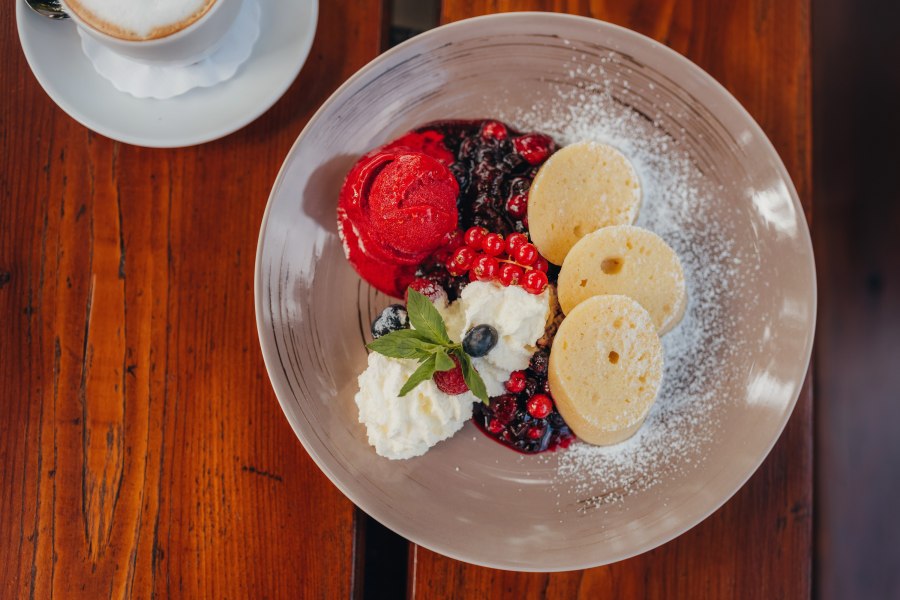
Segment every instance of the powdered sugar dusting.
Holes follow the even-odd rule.
[[[570,76],[574,82],[560,83],[555,97],[538,98],[530,110],[500,116],[518,128],[549,133],[565,144],[586,140],[608,143],[621,151],[634,165],[642,181],[643,201],[636,224],[656,232],[674,249],[684,266],[688,303],[682,323],[663,337],[664,375],[660,393],[643,427],[628,441],[606,448],[578,442],[566,450],[536,458],[558,468],[554,486],[559,505],[576,503],[580,512],[619,502],[631,493],[646,491],[662,481],[699,467],[704,461],[702,450],[716,435],[719,428],[714,409],[729,398],[720,390],[741,362],[733,357],[745,350],[727,309],[733,297],[745,302],[748,295],[741,293],[752,260],[731,243],[730,222],[723,222],[720,206],[714,219],[710,200],[723,189],[709,172],[703,173],[697,159],[691,156],[681,128],[670,130],[679,118],[667,103],[660,101],[668,120],[629,107],[627,84],[605,76],[602,63],[579,66],[575,56]]]

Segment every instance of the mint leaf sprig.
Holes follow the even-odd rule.
[[[471,358],[463,349],[461,343],[452,342],[448,334],[442,316],[427,297],[413,289],[408,289],[407,312],[412,329],[397,330],[374,340],[367,345],[367,349],[392,358],[413,359],[418,361],[419,365],[398,393],[400,397],[404,396],[421,383],[431,378],[435,372],[453,370],[456,366],[452,357],[458,360],[465,381],[471,392],[483,402],[488,405],[489,399],[484,382],[472,362]]]

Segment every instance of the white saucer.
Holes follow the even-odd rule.
[[[226,136],[250,123],[271,107],[284,93],[297,76],[309,53],[316,30],[319,0],[259,0],[262,11],[261,33],[251,56],[231,80],[208,88],[198,88],[168,100],[138,99],[115,89],[111,83],[99,75],[82,51],[74,23],[54,21],[36,14],[18,0],[16,10],[19,38],[27,60],[36,78],[55,103],[73,118],[90,129],[115,140],[140,146],[169,148],[196,145]]]

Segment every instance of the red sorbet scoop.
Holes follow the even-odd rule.
[[[338,208],[338,223],[348,260],[363,278],[379,290],[401,298],[418,265],[440,247],[447,233],[456,229],[458,217],[456,202],[459,191],[455,178],[441,162],[425,154],[400,147],[380,149],[365,156],[351,169],[341,191]]]
[[[383,150],[403,150],[420,152],[434,158],[444,165],[448,167],[454,162],[455,158],[454,154],[447,149],[443,142],[444,138],[443,134],[435,130],[412,131],[381,148]]]

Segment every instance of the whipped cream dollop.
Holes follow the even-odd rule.
[[[360,422],[366,426],[368,440],[379,455],[392,459],[404,459],[422,455],[432,446],[456,433],[472,415],[472,404],[479,401],[470,391],[455,396],[442,392],[432,380],[423,381],[403,398],[397,394],[418,366],[416,360],[390,358],[372,351],[369,355],[367,368],[359,377],[359,391],[355,396]],[[458,300],[450,304],[442,297],[435,304],[445,321],[450,339],[460,342],[469,330],[484,323],[492,326],[498,331],[498,343],[483,357],[473,358],[473,363],[483,380],[490,396],[505,394],[504,384],[513,371],[525,369],[536,349],[535,343],[543,336],[550,308],[550,295],[546,290],[540,295],[531,294],[517,286],[504,287],[491,282],[472,282],[464,288]]]
[[[456,433],[472,415],[472,404],[479,400],[470,392],[451,396],[441,391],[432,380],[423,381],[404,397],[397,396],[399,391],[419,365],[415,360],[390,358],[372,351],[368,358],[368,367],[359,377],[360,390],[354,397],[359,410],[359,421],[366,426],[369,441],[379,455],[392,459],[406,459],[424,454],[432,446]]]
[[[484,323],[492,326],[498,331],[498,343],[486,356],[472,359],[473,364],[483,379],[489,396],[498,396],[506,392],[504,385],[513,371],[527,368],[531,358],[537,349],[535,343],[544,335],[550,308],[550,292],[546,290],[538,295],[529,293],[519,286],[505,287],[493,282],[476,281],[467,285],[462,291],[459,299],[445,308],[438,306],[444,317],[450,337],[455,341],[461,341],[470,329]]]

